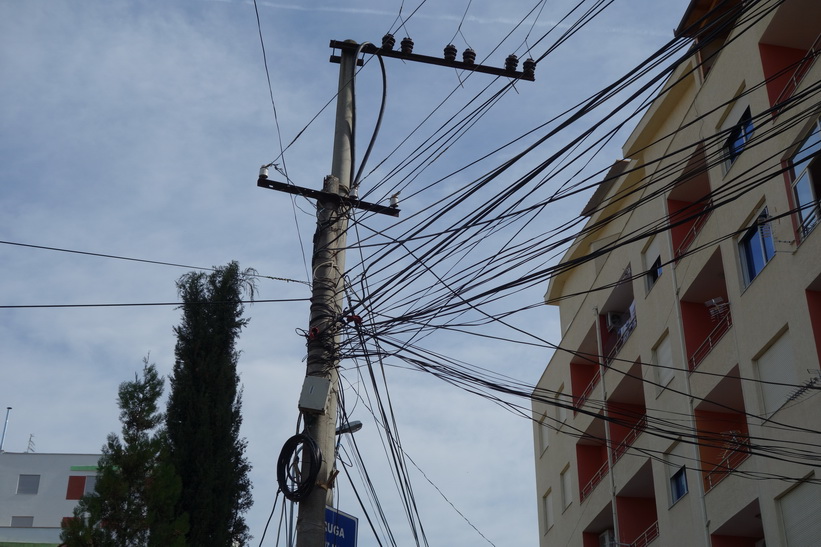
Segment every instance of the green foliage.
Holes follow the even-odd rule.
[[[82,497],[74,511],[74,518],[64,522],[61,539],[69,547],[91,546],[102,547],[184,546],[184,535],[187,528],[186,516],[175,517],[172,511],[180,492],[180,481],[163,456],[167,451],[166,437],[162,427],[164,416],[159,411],[159,401],[163,392],[163,379],[146,359],[144,363],[142,377],[120,384],[118,401],[122,426],[122,439],[113,433],[109,435],[98,464],[99,473],[93,492]]]
[[[241,393],[237,368],[239,353],[236,347],[237,338],[248,320],[243,318],[243,294],[254,295],[253,270],[240,271],[235,261],[210,273],[192,272],[181,277],[177,283],[183,314],[181,323],[175,330],[177,341],[166,420],[171,459],[182,481],[182,493],[177,508],[177,515],[190,515],[191,526],[187,536],[188,544],[217,547],[247,544],[250,538],[243,514],[251,507],[250,465],[245,457],[246,442],[239,435],[241,423]]]

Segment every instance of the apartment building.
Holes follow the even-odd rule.
[[[73,509],[83,494],[93,490],[96,477],[99,454],[52,454],[0,452],[0,547],[26,546],[55,547],[59,545],[62,519],[73,516]]]
[[[821,229],[816,229],[821,218],[821,62],[815,62],[821,46],[821,4],[815,0],[692,0],[676,33],[693,44],[685,61],[678,66],[623,146],[623,160],[616,162],[582,212],[587,223],[561,260],[566,266],[550,281],[544,301],[560,308],[561,340],[534,392],[533,414],[537,496],[541,546],[671,546],[760,547],[821,545]]]

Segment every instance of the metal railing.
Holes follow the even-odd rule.
[[[658,521],[656,521],[631,543],[631,547],[644,547],[648,545],[653,541],[659,536],[659,530]]]
[[[732,317],[728,306],[719,318],[716,326],[702,343],[693,353],[688,361],[689,371],[693,372],[712,350],[726,333],[732,325]]]
[[[813,205],[811,213],[804,218],[799,228],[800,235],[802,241],[807,238],[819,222],[819,216],[821,212],[818,207],[817,203]]]
[[[705,493],[710,491],[736,469],[742,463],[750,456],[750,450],[749,439],[745,437],[738,437],[728,442],[728,447],[722,460],[705,476]]]
[[[614,464],[621,458],[630,446],[635,442],[639,435],[643,432],[647,425],[647,416],[643,415],[631,430],[619,444],[613,449],[612,458]]]
[[[681,256],[688,250],[704,226],[712,211],[712,200],[706,204],[704,208],[678,246],[675,251],[674,255],[676,263],[680,260]]]
[[[574,409],[574,417],[591,395],[593,390],[598,383],[600,379],[600,370],[597,370],[594,375],[589,384],[581,395],[577,397],[575,402]]]
[[[803,79],[812,67],[821,52],[818,47],[821,46],[821,34],[819,34],[803,59],[799,63],[782,91],[779,95],[775,102],[776,105],[780,104],[789,99],[801,83]]]
[[[609,466],[607,461],[604,461],[603,465],[599,469],[591,478],[585,486],[580,490],[580,502],[584,501],[594,490],[595,488],[609,472]]]
[[[627,340],[635,329],[637,325],[637,317],[633,314],[624,326],[620,328],[618,337],[614,345],[606,355],[604,363],[605,367],[609,367],[616,356],[625,344]]]

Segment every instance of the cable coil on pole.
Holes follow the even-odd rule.
[[[305,434],[296,434],[286,441],[280,453],[277,464],[277,481],[280,489],[285,497],[291,501],[298,502],[308,496],[315,485],[322,461],[322,455],[319,446],[314,439]]]

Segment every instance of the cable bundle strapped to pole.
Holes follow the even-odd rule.
[[[280,453],[277,464],[277,479],[279,487],[285,497],[291,501],[298,502],[306,498],[311,492],[315,485],[322,461],[322,455],[319,445],[309,436],[305,434],[296,434],[286,441]]]

